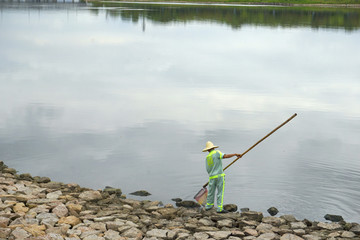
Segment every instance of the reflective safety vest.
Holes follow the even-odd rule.
[[[205,163],[206,164],[206,168],[210,178],[218,175],[223,173],[222,161],[224,154],[222,153],[218,150],[213,150],[207,155]]]

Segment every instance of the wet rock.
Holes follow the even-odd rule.
[[[339,215],[326,214],[324,217],[325,219],[333,222],[337,222],[344,221],[343,217]]]
[[[271,207],[266,211],[272,216],[274,216],[279,212],[277,208],[273,207]]]
[[[261,212],[249,211],[247,212],[243,212],[241,213],[241,217],[244,217],[249,220],[252,220],[260,222],[262,221],[263,215]]]
[[[170,199],[173,201],[177,203],[177,202],[181,202],[183,200],[180,198],[172,198],[174,199]]]
[[[281,218],[288,222],[295,222],[298,220],[292,215],[284,215],[279,218]]]
[[[118,197],[121,197],[122,193],[122,190],[118,188],[114,188],[109,186],[106,186],[104,190],[103,191],[103,192],[108,193],[111,195],[114,194]]]
[[[224,207],[224,209],[230,212],[236,212],[238,209],[237,205],[233,204],[225,204]]]
[[[248,208],[242,208],[239,210],[243,213],[244,212],[249,212],[251,210]]]
[[[130,193],[130,195],[141,196],[147,196],[152,195],[150,193],[144,190],[138,190],[140,191],[136,191],[132,193]]]
[[[33,179],[33,177],[28,173],[24,173],[19,175],[19,179],[28,181],[32,181]]]
[[[194,201],[180,201],[182,202],[177,202],[176,205],[178,207],[193,208],[199,208],[200,206],[201,205]]]

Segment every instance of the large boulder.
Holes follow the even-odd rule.
[[[333,222],[337,222],[344,221],[343,217],[339,215],[326,214],[324,217],[325,219]]]

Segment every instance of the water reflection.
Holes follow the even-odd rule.
[[[201,150],[208,139],[219,145],[223,152],[242,152],[295,112],[299,114],[292,123],[282,129],[227,171],[226,201],[265,212],[267,208],[274,205],[284,214],[295,214],[298,218],[321,219],[327,213],[343,215],[347,221],[358,221],[360,200],[358,183],[360,179],[359,147],[360,111],[358,105],[360,99],[359,32],[356,23],[351,32],[329,31],[323,23],[315,32],[312,24],[303,20],[308,16],[308,10],[293,19],[276,22],[280,17],[269,15],[270,21],[261,20],[260,11],[267,14],[269,8],[247,8],[192,6],[148,6],[131,4],[105,8],[82,4],[31,4],[27,5],[6,3],[1,5],[0,72],[0,113],[0,159],[21,172],[29,172],[34,175],[49,176],[56,181],[77,182],[84,186],[102,188],[107,185],[122,188],[126,194],[143,188],[153,193],[152,198],[169,202],[172,197],[192,198],[207,179]],[[329,28],[351,29],[344,25],[331,23]],[[345,16],[345,10],[322,10],[334,11]],[[349,15],[356,14],[356,10],[348,10]],[[281,8],[271,8],[277,11],[287,11]],[[333,19],[326,14],[324,19]]]
[[[94,3],[94,6],[101,7],[114,7],[107,10],[107,16],[114,18],[131,21],[135,23],[140,22],[145,18],[157,23],[168,23],[172,22],[185,23],[193,21],[201,21],[214,22],[228,25],[235,29],[239,29],[243,26],[248,25],[278,27],[296,27],[307,26],[315,29],[322,28],[327,28],[344,29],[348,31],[359,29],[360,25],[360,9],[319,8],[269,7],[220,6],[186,5],[176,5],[146,4],[116,3],[103,2],[99,3]],[[92,12],[97,13],[102,9],[91,9]],[[119,10],[118,6],[126,8]]]

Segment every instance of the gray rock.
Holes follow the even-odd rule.
[[[229,231],[215,231],[213,232],[207,232],[208,235],[213,238],[217,240],[227,239],[231,234],[231,232]]]
[[[286,223],[287,222],[283,219],[276,217],[271,216],[267,217],[264,217],[262,220],[263,224],[264,223],[270,224],[274,226],[279,226]]]
[[[356,234],[360,234],[360,225],[357,225],[353,226],[350,230],[350,231],[355,233]]]
[[[209,235],[203,232],[198,232],[193,235],[194,236],[196,240],[201,240],[210,238],[209,237]]]
[[[279,239],[279,235],[274,233],[275,232],[270,232],[262,234],[258,237],[257,236],[257,240],[272,240]]]
[[[354,232],[346,231],[344,231],[341,236],[343,238],[349,238],[353,239],[356,235]]]
[[[339,215],[326,214],[324,217],[325,219],[333,222],[337,222],[344,221],[343,217]]]
[[[288,222],[295,222],[298,220],[292,215],[284,215],[279,218],[281,218],[287,221]]]
[[[302,222],[292,222],[290,223],[291,229],[304,229],[308,226]]]
[[[0,239],[8,239],[9,236],[11,232],[11,229],[9,228],[0,228]]]
[[[223,227],[232,228],[234,223],[233,224],[233,220],[229,219],[224,219],[217,222],[217,227],[221,228]]]
[[[121,197],[122,193],[122,190],[118,188],[114,188],[112,187],[106,186],[104,190],[103,191],[103,192],[111,194],[111,195],[114,194],[118,197]]]
[[[79,196],[80,199],[83,200],[88,201],[92,201],[101,200],[102,198],[102,197],[99,191],[95,191],[89,190],[91,191],[86,191],[81,193]]]
[[[38,183],[47,183],[51,181],[51,179],[47,177],[42,177],[36,176],[32,178],[34,179],[34,181]]]
[[[261,212],[249,211],[247,212],[243,212],[241,213],[241,217],[244,217],[249,220],[252,220],[260,222],[262,221],[263,215]]]
[[[342,228],[342,226],[340,224],[336,223],[321,223],[321,222],[317,224],[318,227],[323,229],[330,230],[341,230]]]
[[[132,193],[130,193],[130,195],[141,196],[147,196],[152,195],[150,193],[144,190],[138,190],[140,191],[136,191]]]
[[[119,232],[113,230],[109,230],[105,232],[104,236],[105,240],[118,240],[123,239],[120,236]]]
[[[146,232],[146,237],[151,237],[162,238],[166,238],[167,236],[168,230],[158,229],[153,229],[151,230]]]
[[[83,238],[83,240],[105,240],[105,238],[103,237],[98,236],[93,234],[94,235],[90,235],[88,236]]]
[[[177,202],[181,202],[183,200],[180,198],[174,198],[170,200],[173,200],[171,201]]]
[[[292,234],[285,234],[279,239],[282,240],[304,240],[304,239],[296,235]]]
[[[66,216],[67,216],[68,212],[69,212],[66,206],[62,203],[61,203],[52,210],[53,213],[57,215],[56,216],[60,218]]]
[[[27,231],[26,231],[23,229],[19,227],[16,228],[16,229],[12,231],[11,235],[14,237],[16,238],[14,239],[25,239],[31,236],[30,235]]]
[[[241,208],[240,211],[243,212],[249,212],[251,210],[248,208]]]
[[[266,211],[272,216],[274,216],[279,212],[277,208],[273,207],[271,207]]]
[[[28,181],[32,181],[33,179],[33,177],[28,173],[24,173],[19,175],[19,179]]]
[[[194,201],[182,201],[180,202],[176,202],[176,206],[178,207],[193,208],[199,208],[200,206],[201,205]]]
[[[224,209],[230,212],[236,212],[238,209],[237,205],[233,204],[225,204],[224,207]]]

